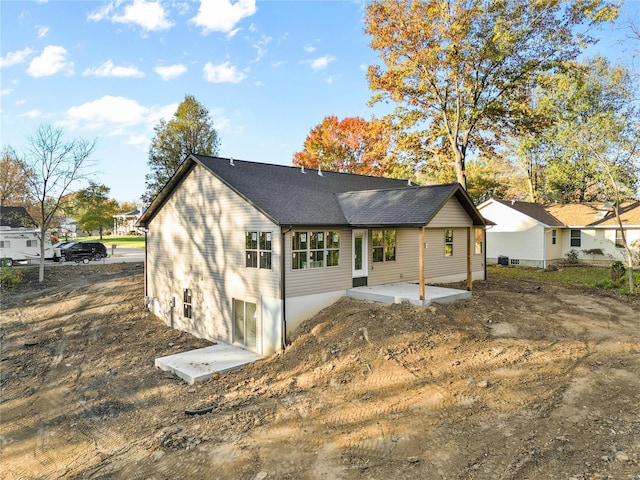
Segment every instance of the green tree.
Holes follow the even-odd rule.
[[[216,155],[219,147],[219,137],[210,118],[208,110],[191,95],[186,95],[184,100],[180,104],[172,119],[168,121],[161,120],[155,127],[155,136],[152,140],[149,150],[148,165],[151,171],[146,177],[146,190],[141,199],[146,203],[150,203],[173,175],[189,154]]]
[[[536,137],[535,144],[538,152],[543,159],[541,163],[544,167],[544,181],[539,185],[540,195],[545,201],[578,202],[607,200],[610,194],[610,178],[603,167],[600,155],[607,151],[606,158],[615,159],[611,166],[616,172],[616,181],[624,185],[627,190],[634,191],[638,185],[638,178],[627,156],[610,154],[614,146],[617,151],[624,145],[631,145],[637,133],[634,125],[637,120],[637,112],[634,106],[631,75],[624,67],[611,65],[603,57],[594,57],[556,74],[550,75],[541,84],[539,99],[539,112],[550,120],[548,126]]]
[[[79,226],[83,231],[91,233],[98,230],[101,240],[103,236],[103,230],[113,226],[113,215],[117,212],[118,205],[115,200],[109,198],[110,188],[91,181],[88,187],[77,192],[75,196],[75,203],[78,214],[76,220]]]
[[[580,26],[611,20],[617,15],[617,7],[605,0],[567,0],[563,1],[499,0],[375,0],[367,6],[365,32],[372,36],[371,47],[378,51],[384,66],[370,66],[368,72],[369,85],[374,93],[372,103],[386,99],[397,104],[394,117],[397,128],[413,135],[412,162],[424,158],[431,162],[443,162],[456,173],[456,179],[463,187],[467,187],[467,156],[472,146],[489,153],[505,132],[526,121],[529,92],[535,86],[540,75],[576,57],[591,38],[577,31]]]
[[[62,200],[74,184],[85,177],[90,158],[95,148],[96,143],[81,139],[65,141],[63,131],[44,124],[29,138],[24,163],[24,180],[29,190],[29,196],[35,200],[35,206],[32,216],[39,228],[41,254],[39,270],[39,282],[44,281],[44,267],[45,243],[48,233]]]

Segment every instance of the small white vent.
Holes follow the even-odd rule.
[[[510,260],[510,264],[513,265],[518,265],[520,264],[520,260],[519,259],[515,259],[511,258]]]

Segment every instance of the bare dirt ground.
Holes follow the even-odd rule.
[[[170,329],[143,309],[143,269],[137,264],[71,265],[50,269],[44,286],[33,282],[2,291],[0,442],[0,476],[5,479],[454,479],[640,479],[640,302],[595,292],[495,278],[474,284],[473,299],[422,310],[408,305],[384,306],[343,299],[303,326],[287,351],[201,384],[189,385],[153,367],[154,358],[210,344]],[[215,406],[211,414],[186,415],[184,410]]]

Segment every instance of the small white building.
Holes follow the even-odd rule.
[[[487,263],[507,263],[511,265],[524,265],[544,268],[550,264],[563,259],[573,250],[578,254],[578,261],[592,263],[607,263],[612,260],[624,260],[622,234],[611,203],[553,204],[540,204],[525,202],[490,199],[477,207],[484,218],[496,225],[487,226]],[[640,241],[640,201],[622,203],[619,208],[628,244]]]

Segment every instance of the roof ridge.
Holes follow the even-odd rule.
[[[293,165],[287,165],[256,161],[238,159],[234,157],[227,157],[213,156],[198,154],[193,154],[195,157],[215,159],[230,163],[231,161],[257,165],[291,169],[300,171],[301,167]],[[408,178],[401,178],[381,177],[377,175],[368,175],[346,172],[341,172],[333,170],[324,169],[320,168],[323,173],[329,173],[339,175],[343,175],[356,176],[366,178],[385,178],[391,180],[403,181],[406,182]],[[316,167],[308,171],[307,174],[312,174],[316,169]]]

